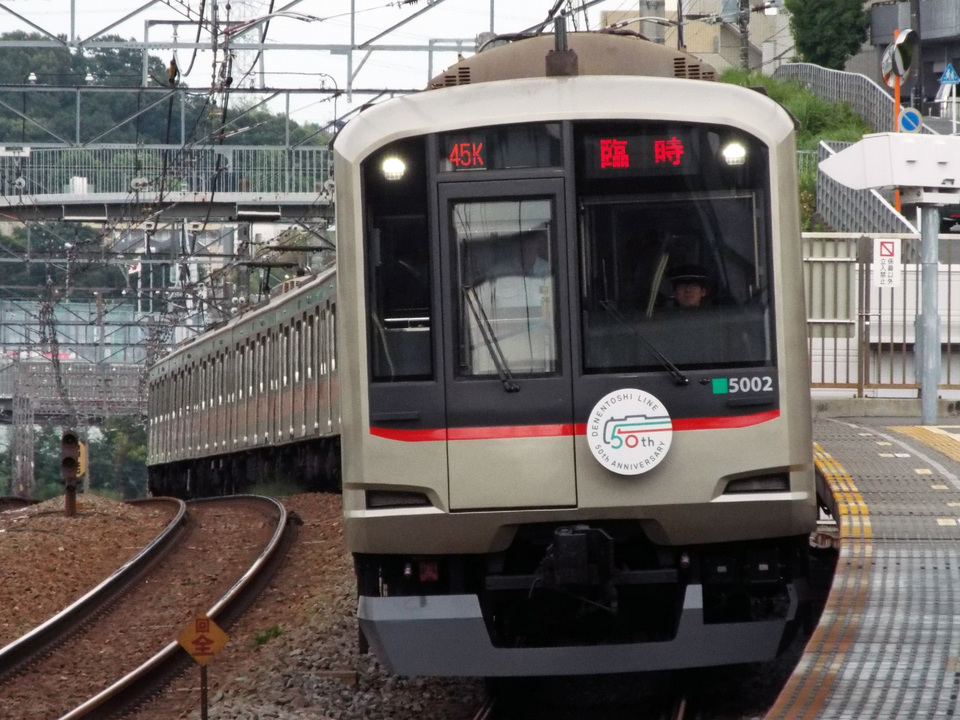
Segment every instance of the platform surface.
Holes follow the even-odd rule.
[[[854,418],[850,419],[817,419],[814,424],[815,455],[818,477],[831,495],[830,503],[840,530],[840,552],[834,581],[824,612],[794,673],[767,718],[771,720],[827,720],[941,718],[960,716],[960,455],[960,419],[944,419],[942,425],[921,425],[919,418]]]

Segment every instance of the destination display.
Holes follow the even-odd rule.
[[[630,133],[602,132],[585,134],[582,139],[585,176],[590,179],[614,177],[636,177],[682,175],[694,174],[700,172],[699,149],[692,132],[680,130],[668,130],[663,132]]]

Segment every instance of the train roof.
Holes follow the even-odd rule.
[[[707,80],[716,80],[716,70],[685,51],[671,49],[631,32],[575,32],[566,35],[567,49],[576,54],[577,75],[626,75]],[[548,57],[555,54],[555,39],[553,35],[538,35],[491,47],[455,64],[431,80],[427,89],[435,89],[500,80],[549,76]]]
[[[313,274],[309,274],[278,286],[278,292],[271,294],[267,301],[249,306],[223,323],[209,328],[197,335],[184,339],[171,350],[149,367],[150,373],[191,350],[207,347],[213,339],[229,336],[237,327],[254,325],[262,316],[275,311],[281,306],[296,300],[296,298],[328,280],[336,275],[336,267],[328,266]]]
[[[679,81],[671,77],[624,75],[605,76],[581,75],[573,77],[531,77],[456,86],[399,97],[370,107],[348,123],[338,135],[334,148],[336,155],[350,163],[358,162],[385,145],[405,137],[477,127],[569,120],[653,119],[669,122],[695,122],[720,124],[740,128],[772,147],[784,142],[794,131],[794,124],[789,114],[776,102],[756,91],[725,83],[690,80]]]

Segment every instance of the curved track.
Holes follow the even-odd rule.
[[[285,508],[274,499],[250,496],[199,500],[185,506],[159,538],[119,572],[125,579],[111,578],[65,611],[18,641],[15,678],[8,673],[0,687],[0,708],[25,709],[23,717],[106,718],[134,706],[189,662],[189,656],[170,638],[175,638],[186,624],[183,620],[206,608],[206,615],[226,625],[246,607],[267,580],[284,553],[292,533]],[[9,663],[0,656],[0,669],[15,663]]]
[[[109,577],[58,614],[0,650],[0,683],[10,674],[17,671],[79,628],[112,600],[127,589],[167,551],[175,541],[186,517],[186,506],[183,501],[170,498],[159,498],[133,502],[171,505],[173,509],[173,518],[164,530],[138,554]],[[22,507],[15,502],[18,498],[14,498],[9,504],[13,507]],[[23,505],[33,502],[26,500]]]
[[[190,504],[232,501],[255,502],[272,505],[276,523],[272,536],[250,567],[205,614],[225,627],[236,618],[253,602],[281,562],[295,535],[295,524],[289,521],[286,510],[281,503],[271,498],[256,496],[237,496],[229,498],[197,500]],[[147,661],[103,691],[62,716],[60,720],[75,720],[86,717],[107,718],[130,710],[148,698],[191,661],[185,650],[174,640]]]

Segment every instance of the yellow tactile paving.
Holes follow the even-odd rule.
[[[837,503],[841,545],[834,582],[820,621],[810,640],[798,666],[766,717],[784,720],[815,720],[823,709],[857,628],[860,614],[866,601],[870,563],[864,561],[873,555],[869,510],[852,478],[831,455],[815,443],[814,460],[818,473],[825,479]]]
[[[960,463],[960,426],[892,426],[890,430],[909,436],[936,450],[955,461]]]

